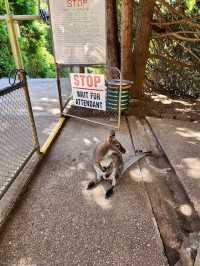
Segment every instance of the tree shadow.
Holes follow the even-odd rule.
[[[132,100],[134,101],[130,104],[130,108],[129,111],[130,115],[134,115],[139,117],[152,116],[159,118],[168,118],[181,120],[192,121],[200,121],[200,104],[199,100],[183,99],[176,97],[178,98],[174,98],[161,94],[156,93],[152,94],[145,94],[145,96],[139,101]]]

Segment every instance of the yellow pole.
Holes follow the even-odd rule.
[[[7,15],[7,21],[8,33],[11,46],[12,52],[14,59],[16,67],[16,68],[21,69],[23,69],[23,64],[21,52],[18,40],[18,35],[16,31],[15,23],[13,19],[13,14],[12,16],[8,0],[5,0],[5,4]]]
[[[20,69],[24,69],[23,64],[21,53],[21,52],[18,40],[18,33],[16,30],[15,20],[12,18],[16,17],[11,14],[11,12],[8,0],[5,0],[5,3],[7,15],[7,24],[9,36],[10,44],[11,42],[11,47],[16,66],[16,68]],[[58,133],[62,127],[66,119],[63,117],[61,117],[47,140],[41,148],[40,151],[42,154],[46,154],[50,147],[54,141]],[[29,96],[27,90],[27,88],[24,88],[27,102],[27,105],[29,105]],[[38,143],[37,136],[33,136],[35,137],[36,144]],[[35,18],[35,16],[30,18],[32,19],[37,19],[39,18],[38,16]],[[22,18],[23,20],[23,16],[19,16]]]
[[[42,154],[46,154],[50,147],[54,141],[59,132],[64,124],[65,120],[66,121],[65,117],[60,117],[59,121],[58,122],[54,128],[53,129],[51,133],[48,138],[44,144],[41,148],[40,151]]]

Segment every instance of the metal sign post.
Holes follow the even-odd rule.
[[[121,83],[121,73],[118,68],[106,65],[107,53],[106,4],[106,0],[77,0],[73,1],[67,0],[49,0],[49,11],[53,38],[54,50],[54,55],[57,67],[57,77],[58,91],[61,110],[62,115],[80,119],[97,124],[118,129],[120,128],[121,118],[121,100],[122,102],[121,92],[122,88]],[[104,88],[105,94],[105,100],[99,102],[104,103],[104,108],[100,110],[84,106],[84,107],[74,103],[77,98],[75,91],[70,84],[69,80],[69,76],[62,77],[67,67],[72,68],[76,67],[81,68],[85,67],[85,74],[101,74],[108,78],[107,73],[110,72],[109,79],[118,79],[120,86],[116,89],[118,93],[117,105],[115,109],[109,108],[107,101],[107,87]],[[89,98],[81,100],[84,101],[91,102],[91,94],[87,93]],[[82,87],[83,90],[87,88]]]

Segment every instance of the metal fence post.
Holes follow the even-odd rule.
[[[56,68],[57,84],[58,94],[59,98],[60,110],[60,114],[62,117],[63,107],[62,96],[61,81],[61,72],[60,74],[61,70],[61,66],[60,65],[56,63]]]
[[[122,94],[122,74],[120,70],[120,84],[119,99],[119,103],[118,118],[118,130],[120,130],[121,122],[121,112],[122,114],[121,108]]]
[[[38,138],[37,131],[34,119],[33,111],[32,109],[30,97],[28,89],[26,76],[25,71],[22,71],[22,69],[19,73],[19,79],[23,82],[25,83],[24,88],[23,86],[25,96],[26,104],[28,110],[29,116],[30,121],[33,133],[33,138],[35,146],[36,147],[38,152],[40,152],[40,146]]]
[[[18,40],[15,23],[13,19],[13,15],[12,15],[10,10],[9,1],[7,0],[5,0],[5,5],[7,14],[7,18],[6,21],[7,21],[8,33],[10,42],[13,55],[15,63],[17,68],[21,69],[23,68],[23,64],[22,57]]]
[[[15,24],[12,15],[8,15],[7,18],[7,24],[9,37],[12,51],[15,63],[17,68],[21,69],[23,68],[23,64],[22,57],[20,49],[19,44],[15,27]]]
[[[17,69],[23,70],[24,69],[22,57],[20,48],[18,40],[18,34],[16,30],[16,27],[15,22],[13,19],[13,15],[12,15],[10,10],[9,1],[5,0],[5,3],[7,15],[7,24],[9,36],[9,38],[14,59],[15,63]],[[38,139],[37,132],[35,124],[34,119],[32,108],[29,94],[28,89],[26,75],[24,71],[20,71],[19,75],[19,79],[25,83],[24,90],[24,91],[26,102],[27,107],[33,132],[33,139],[38,152],[40,147]]]

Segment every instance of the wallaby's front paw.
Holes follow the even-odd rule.
[[[107,168],[106,167],[102,167],[102,172],[104,172],[104,174],[107,170]]]
[[[114,192],[112,187],[111,189],[107,190],[106,195],[105,193],[105,198],[108,199],[112,196]]]
[[[96,184],[94,181],[90,181],[87,187],[87,190],[94,188]]]

